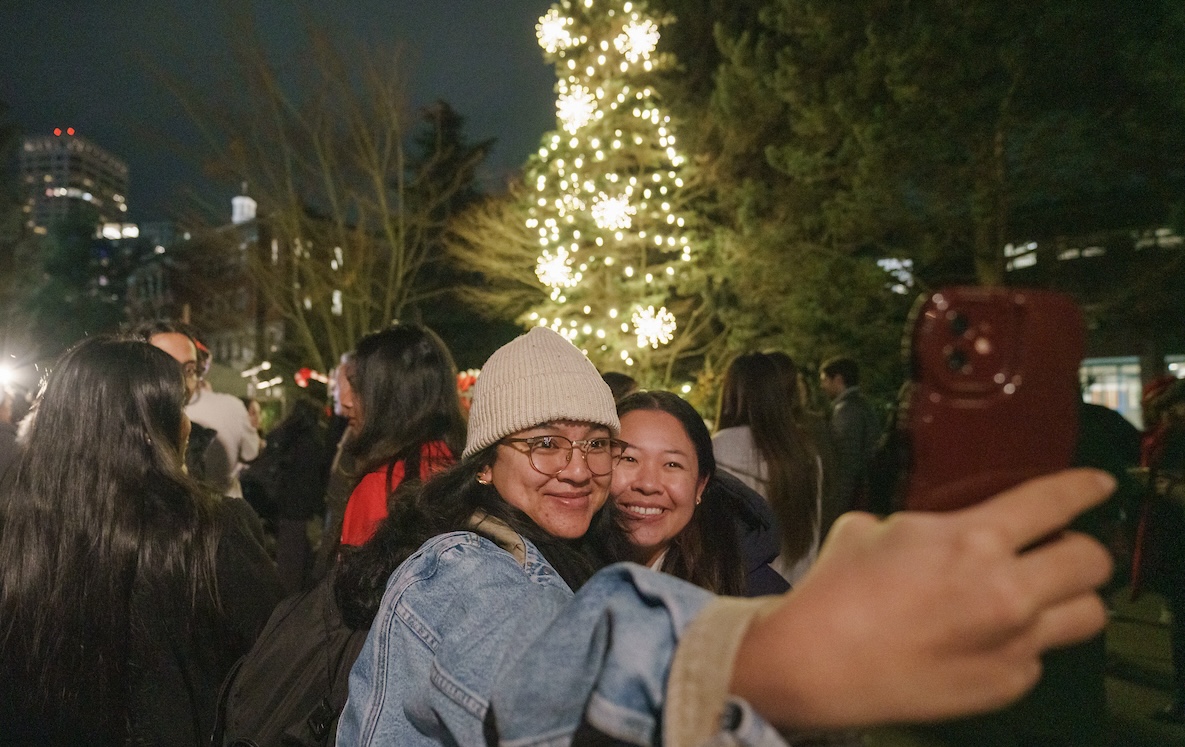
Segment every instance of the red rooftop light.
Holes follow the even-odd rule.
[[[62,132],[61,128],[54,128],[53,132],[55,136],[61,136]]]
[[[75,133],[75,129],[72,127],[68,127],[66,131],[68,135],[73,136]]]

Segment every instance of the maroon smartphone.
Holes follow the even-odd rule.
[[[1078,372],[1084,349],[1084,325],[1080,310],[1070,297],[1050,291],[1008,288],[951,287],[918,300],[907,336],[913,378],[904,391],[898,426],[903,428],[908,464],[901,505],[910,510],[951,510],[974,504],[1027,479],[1068,467],[1075,449],[1080,396]]]

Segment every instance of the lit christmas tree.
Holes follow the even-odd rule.
[[[675,134],[651,81],[674,61],[657,51],[661,26],[670,20],[649,15],[643,3],[614,0],[563,0],[553,5],[537,26],[538,41],[557,72],[557,130],[544,136],[539,152],[527,164],[526,179],[532,201],[527,211],[527,229],[537,235],[540,249],[535,275],[550,291],[550,301],[529,313],[528,322],[555,328],[583,350],[602,369],[645,367],[678,333],[679,321],[667,306],[680,275],[690,267],[692,245],[685,233],[687,220],[680,212],[685,157],[677,150]]]

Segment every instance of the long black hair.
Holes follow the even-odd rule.
[[[716,464],[710,435],[706,425],[696,410],[678,395],[664,391],[639,391],[628,395],[618,403],[617,410],[620,419],[635,411],[655,411],[667,413],[678,421],[694,448],[699,478],[706,481],[699,505],[695,506],[691,519],[681,532],[672,539],[662,564],[663,571],[719,594],[740,595],[745,594],[745,562],[739,548],[738,537],[739,523],[748,510],[736,504],[736,498],[732,493],[721,489],[716,479]]]
[[[423,484],[408,483],[397,489],[390,513],[367,543],[357,548],[343,548],[335,583],[335,592],[345,622],[356,630],[369,627],[378,609],[390,575],[426,541],[438,535],[455,531],[472,531],[469,520],[479,510],[506,523],[510,528],[533,543],[574,591],[605,565],[629,558],[629,546],[613,502],[609,500],[593,518],[588,532],[581,538],[569,540],[554,537],[541,528],[524,512],[503,500],[494,487],[476,481],[483,469],[495,461],[498,445],[494,444],[468,457]]]
[[[765,463],[768,477],[766,495],[779,520],[784,555],[792,563],[810,551],[816,526],[822,522],[816,499],[819,483],[816,448],[796,423],[794,411],[776,362],[764,353],[754,352],[740,355],[732,361],[725,374],[716,426],[718,430],[740,426],[749,427],[755,445]]]
[[[421,446],[432,441],[444,441],[453,454],[459,454],[464,445],[465,424],[457,390],[457,370],[448,349],[436,334],[426,327],[415,323],[398,323],[386,329],[365,336],[359,341],[347,375],[362,415],[362,427],[347,446],[360,475],[403,461],[406,465],[404,472],[409,478],[418,477]]]
[[[182,471],[184,383],[181,367],[168,354],[144,342],[97,336],[75,346],[59,361],[42,392],[14,480],[3,496],[0,541],[0,666],[0,731],[17,741],[123,743],[131,730],[129,652],[138,622],[133,609],[133,591],[189,612],[189,619],[197,622],[215,614],[218,606],[214,569],[217,535],[212,500]]]

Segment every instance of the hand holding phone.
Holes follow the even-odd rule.
[[[1032,477],[1070,467],[1077,439],[1077,421],[1080,399],[1078,369],[1084,350],[1084,325],[1080,310],[1070,297],[1050,291],[1008,288],[952,287],[919,299],[908,336],[912,376],[903,398],[899,426],[903,429],[909,462],[902,505],[911,510],[951,510],[974,504]]]

